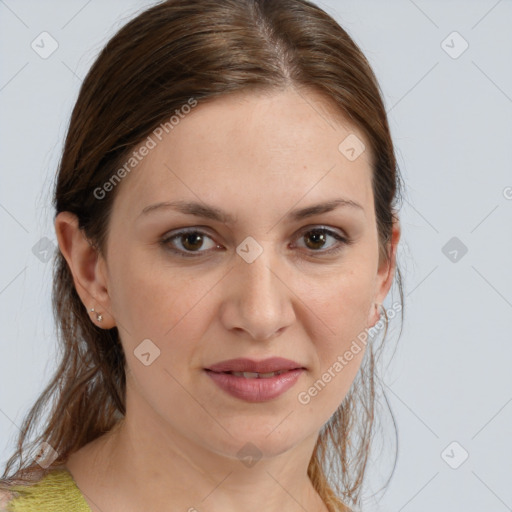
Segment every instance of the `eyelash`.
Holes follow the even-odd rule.
[[[211,239],[211,237],[207,233],[195,228],[181,230],[175,233],[171,236],[167,236],[162,239],[161,243],[165,248],[181,257],[188,258],[200,257],[201,255],[210,251],[202,251],[188,252],[175,248],[170,245],[170,242],[187,234],[199,234],[202,236],[206,236]],[[323,227],[314,227],[302,232],[298,237],[299,239],[309,233],[314,232],[326,233],[336,239],[340,243],[335,247],[324,251],[320,250],[317,251],[309,249],[314,254],[318,254],[322,256],[327,255],[333,255],[338,253],[353,242],[351,239],[342,236],[333,230]]]

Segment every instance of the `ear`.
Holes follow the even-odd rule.
[[[391,238],[387,247],[388,259],[381,261],[378,270],[376,281],[376,287],[374,299],[369,313],[368,320],[369,327],[375,325],[379,320],[382,309],[374,304],[382,304],[388,293],[392,285],[395,274],[396,266],[396,257],[398,245],[400,239],[401,233],[400,223],[398,218],[394,216]]]
[[[116,325],[114,317],[110,312],[111,308],[108,290],[108,276],[106,262],[85,236],[83,230],[79,228],[77,216],[69,212],[60,212],[55,218],[55,228],[60,250],[67,262],[73,277],[76,290],[93,323],[102,328],[109,329]],[[91,313],[91,308],[95,309]]]

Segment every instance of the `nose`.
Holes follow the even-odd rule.
[[[239,335],[255,340],[265,341],[283,333],[286,329],[292,325],[295,319],[294,303],[296,298],[293,292],[293,285],[290,272],[286,272],[286,266],[278,262],[278,256],[274,257],[269,249],[265,249],[255,260],[250,263],[240,257],[231,271],[225,287],[225,293],[221,311],[221,319],[226,329],[234,331]]]

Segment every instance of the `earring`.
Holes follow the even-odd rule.
[[[100,313],[96,312],[96,320],[99,322],[101,322],[103,319],[102,315]],[[95,309],[93,308],[91,308],[90,312],[95,312]]]

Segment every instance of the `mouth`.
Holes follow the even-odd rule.
[[[274,377],[290,371],[295,369],[283,369],[278,371],[262,373],[256,372],[247,372],[233,371],[213,372],[214,373],[219,373],[232,375],[238,377],[242,377],[248,379],[266,379]],[[206,369],[206,371],[212,372],[210,369]],[[297,369],[302,369],[300,368],[294,368]]]
[[[297,362],[292,360],[280,357],[272,357],[260,361],[256,361],[248,358],[238,358],[222,361],[204,369],[208,371],[218,373],[225,373],[246,378],[270,378],[285,372],[300,369],[305,370],[304,366]]]
[[[306,369],[299,362],[280,357],[273,357],[258,361],[246,358],[238,358],[222,361],[205,368],[206,374],[224,392],[232,397],[248,402],[263,402],[276,399],[294,386]]]
[[[206,375],[224,392],[232,397],[248,402],[264,402],[276,399],[285,393],[295,385],[305,371],[303,367],[293,369],[284,369],[271,372],[262,372],[218,371],[206,370]]]

